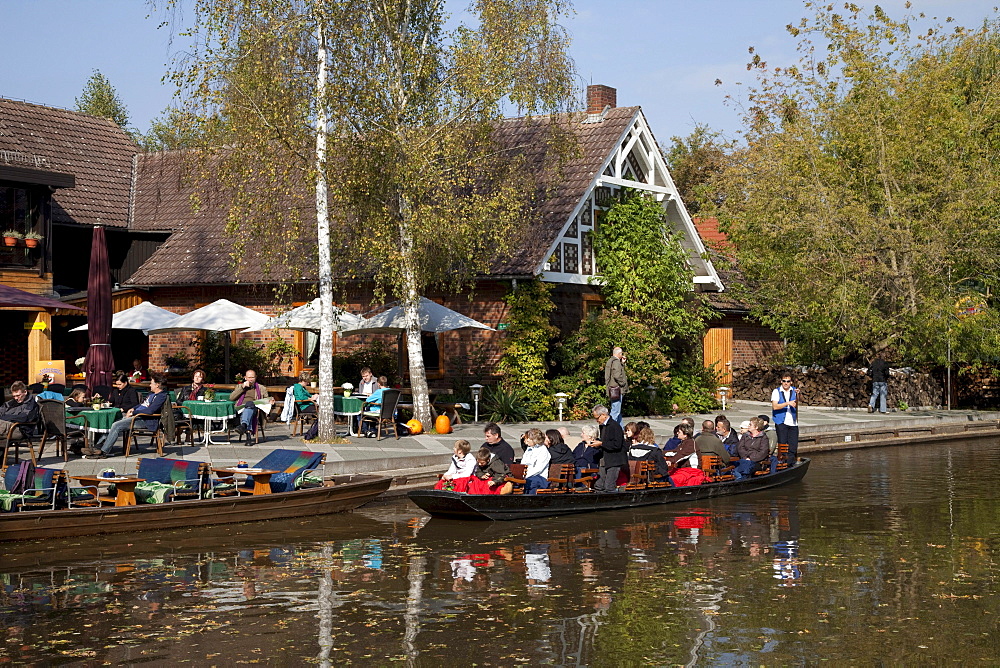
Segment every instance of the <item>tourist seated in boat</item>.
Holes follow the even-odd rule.
[[[477,465],[477,461],[471,453],[471,444],[466,440],[460,439],[455,442],[449,467],[433,489],[454,491],[462,493],[467,492],[468,485]]]
[[[762,414],[757,416],[758,419],[762,421],[763,425],[761,431],[767,436],[769,444],[769,450],[772,454],[776,451],[777,441],[777,433],[775,429],[771,424],[770,417],[764,414]]]
[[[181,387],[175,392],[176,403],[181,404],[186,401],[203,400],[205,393],[205,370],[198,368],[192,372],[192,383]]]
[[[675,451],[676,449],[684,439],[684,435],[680,431],[681,427],[678,424],[673,431],[673,436],[665,442],[662,449],[665,451]]]
[[[538,428],[532,428],[526,432],[523,440],[528,446],[520,462],[527,467],[525,473],[525,494],[534,494],[537,489],[544,489],[548,487],[548,470],[551,458],[549,451],[545,444],[545,436]]]
[[[495,423],[490,422],[484,428],[484,435],[485,441],[482,447],[486,448],[492,453],[497,455],[505,464],[508,468],[514,463],[515,455],[513,448],[502,438],[500,427]]]
[[[698,467],[696,444],[693,438],[693,427],[686,422],[683,422],[676,427],[675,433],[679,433],[682,440],[672,451],[664,450],[664,454],[669,465],[676,468],[685,467]]]
[[[579,478],[581,469],[594,469],[598,468],[601,457],[601,449],[589,446],[593,441],[597,440],[598,430],[595,425],[584,425],[581,430],[581,440],[573,451],[577,475]]]
[[[87,406],[86,397],[86,389],[78,387],[72,390],[65,400],[65,403],[68,408],[79,408]]]
[[[666,480],[669,473],[669,466],[664,455],[664,451],[655,443],[655,435],[651,428],[647,426],[641,429],[638,433],[633,444],[629,447],[629,460],[640,461],[644,460],[653,461],[656,465],[656,473]]]
[[[638,435],[639,431],[637,424],[637,422],[633,421],[626,424],[623,428],[623,433],[626,446],[631,446],[635,441]]]
[[[732,428],[731,423],[728,418],[716,419],[716,432],[730,456],[736,456],[736,447],[738,443],[740,434]]]
[[[483,445],[475,455],[477,464],[468,485],[468,494],[511,494],[513,487],[512,483],[506,482],[506,477],[510,473],[510,469],[500,456],[494,453],[487,447]]]
[[[113,407],[125,411],[137,406],[140,402],[138,393],[136,389],[130,386],[128,376],[122,372],[117,372],[113,378],[112,383],[112,390],[109,397],[105,399]]]
[[[154,415],[158,417],[143,420],[143,427],[154,432],[159,426],[159,415],[169,398],[166,381],[163,376],[155,375],[150,381],[150,394],[139,404],[129,408],[121,419],[113,423],[104,439],[96,443],[97,448],[90,448],[83,451],[89,458],[102,459],[109,456],[117,441],[122,435],[128,433],[132,426],[132,416],[137,415]]]
[[[761,462],[769,458],[770,448],[767,436],[764,432],[767,424],[758,417],[750,419],[750,425],[747,433],[742,436],[738,445],[738,451],[739,461],[736,466],[734,474],[738,480],[751,476]]]
[[[721,462],[728,463],[731,455],[725,446],[722,440],[716,433],[716,423],[711,420],[704,420],[702,427],[702,433],[695,438],[696,449],[699,454],[712,454],[718,456]]]
[[[575,464],[575,458],[572,452],[564,441],[562,433],[556,429],[550,429],[545,432],[545,437],[544,444],[548,449],[550,457],[550,465],[555,464]]]

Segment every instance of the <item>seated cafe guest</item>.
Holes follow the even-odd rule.
[[[764,431],[766,427],[766,423],[758,417],[751,418],[748,432],[741,437],[738,446],[739,461],[734,472],[737,480],[751,476],[758,464],[768,458],[770,448],[768,438]]]
[[[374,378],[372,371],[369,367],[363,367],[361,370],[361,378],[356,393],[363,396],[368,396],[375,392],[380,386],[380,381]]]
[[[9,387],[13,398],[0,407],[0,438],[6,438],[12,426],[16,424],[23,425],[19,428],[23,436],[29,436],[34,434],[33,423],[37,422],[40,410],[35,398],[29,392],[25,383],[16,381]]]
[[[87,406],[86,399],[86,392],[85,388],[78,387],[73,389],[64,402],[68,408],[78,408]]]
[[[368,413],[373,414],[379,413],[381,409],[382,397],[384,392],[388,387],[387,377],[383,376],[378,377],[377,389],[365,398],[362,407],[362,414]],[[376,437],[377,433],[375,426],[368,422],[365,429],[361,434],[362,436],[372,438]],[[359,422],[362,416],[358,415],[354,419]]]
[[[527,467],[525,474],[525,494],[534,494],[537,489],[544,489],[548,487],[548,469],[551,457],[548,450],[545,446],[545,436],[538,428],[532,428],[525,433],[524,440],[528,446],[520,462]]]
[[[194,370],[191,384],[184,386],[177,390],[176,395],[176,403],[180,404],[186,401],[193,401],[203,399],[205,392],[205,371],[199,368]]]
[[[230,395],[230,401],[235,402],[239,411],[240,423],[235,429],[239,435],[243,435],[252,430],[255,423],[257,408],[255,401],[266,400],[273,405],[274,399],[270,397],[266,387],[256,382],[256,370],[250,369],[245,373],[243,382],[236,386]],[[249,438],[245,445],[251,445]]]
[[[296,406],[299,413],[316,413],[319,394],[314,394],[310,393],[306,386],[309,381],[311,375],[309,371],[302,371],[299,375],[297,383],[293,387],[293,394]]]
[[[122,372],[117,372],[112,381],[112,389],[110,397],[104,398],[112,407],[121,409],[123,411],[127,410],[139,404],[139,396],[137,390],[129,385],[128,377]]]
[[[161,376],[156,376],[150,380],[150,393],[142,403],[128,409],[123,418],[113,423],[109,431],[103,439],[97,442],[99,449],[95,448],[84,449],[83,452],[88,458],[101,459],[108,457],[119,437],[130,429],[133,415],[159,415],[169,397],[165,379]],[[159,424],[159,417],[143,420],[142,424],[146,429],[155,430]]]
[[[453,491],[462,493],[467,492],[470,479],[476,469],[477,463],[475,457],[471,455],[471,445],[467,440],[459,439],[455,444],[449,468],[433,489],[441,490],[449,488]]]
[[[141,360],[137,359],[133,359],[133,369],[129,372],[129,376],[132,382],[142,382],[148,379],[147,374],[143,367]]]

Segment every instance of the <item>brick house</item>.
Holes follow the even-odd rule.
[[[603,304],[597,288],[589,282],[596,272],[591,235],[620,189],[626,187],[651,193],[662,205],[668,221],[681,234],[694,274],[693,290],[721,294],[724,286],[677,192],[657,144],[640,107],[617,107],[615,89],[605,86],[589,86],[587,111],[559,116],[554,120],[577,135],[579,153],[563,166],[559,179],[524,232],[523,241],[509,258],[499,259],[489,275],[481,276],[465,294],[430,293],[427,297],[501,330],[496,332],[473,330],[425,336],[429,378],[439,378],[460,373],[462,366],[474,363],[491,368],[498,359],[507,309],[503,299],[517,282],[538,277],[554,286],[552,294],[557,307],[552,320],[565,334],[575,329],[587,313]],[[236,273],[229,252],[233,242],[225,230],[227,206],[199,194],[199,207],[192,207],[193,190],[185,176],[185,152],[141,153],[126,135],[107,121],[72,112],[0,100],[0,110],[31,108],[39,132],[53,132],[67,138],[61,145],[54,142],[46,155],[72,154],[106,142],[104,162],[114,167],[101,174],[74,164],[64,171],[77,174],[77,188],[86,183],[85,199],[95,200],[97,188],[89,182],[102,176],[114,184],[102,198],[108,210],[97,216],[82,208],[62,206],[68,213],[53,245],[61,260],[66,290],[85,288],[90,226],[107,224],[115,282],[122,286],[115,296],[115,311],[144,299],[181,314],[224,297],[271,315],[314,297],[315,275],[296,276],[286,304],[275,305],[274,281],[247,281]],[[197,332],[154,335],[148,338],[148,365],[154,369],[163,369],[166,354],[191,351]],[[339,304],[357,314],[377,308],[372,285],[351,283]],[[509,119],[500,124],[499,135],[520,146],[543,145],[531,139],[537,124],[524,119]],[[307,357],[314,344],[312,335],[293,332],[239,334],[262,342],[273,336],[283,336]],[[372,336],[339,337],[339,348],[365,344]],[[69,361],[81,353],[66,334],[65,355]],[[118,365],[126,366],[138,341],[132,340]],[[264,262],[250,251],[240,262],[244,265]],[[68,129],[75,124],[90,129],[90,135]],[[286,371],[296,373],[304,362],[296,361]],[[65,317],[66,328],[81,322]],[[61,130],[43,129],[58,124]]]

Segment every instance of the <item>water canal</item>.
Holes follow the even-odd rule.
[[[118,537],[3,546],[0,662],[41,665],[159,664],[188,662],[197,665],[270,664],[437,665],[800,665],[825,660],[841,665],[991,664],[997,662],[1000,456],[996,442],[981,441],[913,450],[893,448],[817,455],[806,481],[786,489],[689,505],[541,520],[534,523],[465,523],[431,520],[404,501],[371,506],[355,513],[287,525],[270,523]]]

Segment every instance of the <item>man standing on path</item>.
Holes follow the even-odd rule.
[[[622,403],[625,395],[628,391],[628,384],[624,366],[626,359],[622,348],[616,346],[611,356],[606,363],[604,371],[605,383],[610,405],[610,413],[611,419],[615,420],[621,428],[622,425]]]
[[[869,414],[874,412],[877,398],[880,398],[880,405],[879,412],[883,414],[887,413],[887,386],[890,373],[888,362],[884,359],[885,355],[880,352],[876,356],[869,369],[868,373],[872,380],[873,387],[868,409]]]
[[[591,447],[601,448],[602,456],[599,468],[599,477],[594,486],[595,491],[613,492],[617,491],[617,480],[621,469],[628,466],[628,455],[625,443],[624,434],[620,424],[610,417],[609,408],[598,404],[593,410],[593,415],[600,426],[600,439],[587,443]]]
[[[791,374],[785,373],[781,377],[781,382],[779,387],[773,390],[771,395],[772,413],[777,433],[777,443],[787,443],[789,463],[794,463],[797,459],[797,451],[799,431],[797,417],[797,389],[792,386]]]

